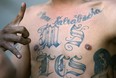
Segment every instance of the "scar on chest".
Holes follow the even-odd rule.
[[[92,46],[89,44],[85,44],[85,49],[88,50],[92,50]]]

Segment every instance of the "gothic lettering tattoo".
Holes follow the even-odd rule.
[[[39,69],[39,75],[40,75],[48,76],[52,73],[54,72],[50,72],[49,69],[49,62],[50,60],[54,60],[55,58],[56,57],[51,57],[51,55],[47,55],[46,53],[43,53],[36,58],[38,62],[40,62],[41,63]]]
[[[81,63],[77,61],[82,59],[82,57],[80,58],[76,56],[72,57],[73,58],[67,57],[65,56],[61,54],[61,55],[58,56],[55,61],[55,72],[61,77],[63,77],[67,75],[67,74],[71,74],[75,76],[79,76],[83,74],[85,72],[86,68],[86,66],[82,63]],[[72,68],[75,69],[83,71],[81,72],[82,73],[78,72],[71,70],[67,69],[70,67]],[[69,67],[65,67],[67,66],[64,61],[68,61],[68,65]],[[70,76],[69,78],[71,78]]]
[[[77,61],[82,59],[82,57],[78,58],[80,57],[75,56],[71,58],[69,57],[67,57],[61,54],[62,55],[60,55],[55,59],[55,55],[54,57],[50,57],[52,56],[45,54],[47,53],[41,53],[43,54],[39,54],[36,60],[41,63],[39,69],[39,76],[48,76],[54,72],[50,72],[49,69],[49,62],[53,60],[55,60],[55,65],[54,64],[55,70],[55,71],[57,74],[59,76],[63,78],[64,77],[68,75],[66,74],[71,74],[75,76],[79,76],[83,74],[84,74],[84,73],[86,69],[86,65],[85,65],[82,63],[81,63]],[[75,69],[82,71],[83,72],[79,72],[67,69],[70,67],[72,68]],[[68,65],[69,67],[66,67],[66,65],[64,61],[68,62]]]
[[[65,45],[66,50],[71,51],[73,50],[73,46],[72,45],[78,46],[79,47],[83,41],[84,39],[84,30],[89,27],[85,26],[81,26],[83,25],[79,23],[86,21],[90,19],[96,15],[100,14],[102,11],[102,10],[94,8],[91,8],[89,13],[85,14],[86,15],[82,14],[79,14],[79,13],[76,15],[74,15],[73,19],[68,18],[70,17],[66,17],[60,16],[56,17],[55,21],[51,24],[48,23],[48,22],[52,20],[53,19],[49,17],[46,13],[47,12],[41,12],[39,13],[39,17],[43,20],[47,21],[47,22],[47,24],[38,29],[39,37],[40,35],[39,43],[42,49],[44,49],[46,47],[50,48],[52,46],[58,47],[60,44],[58,40],[59,38],[59,30],[60,26],[66,25],[69,24],[67,25],[72,25],[72,27],[70,31],[70,33],[71,37],[69,38],[68,36],[66,39],[67,43]],[[75,40],[76,38],[77,40],[77,41]],[[77,25],[79,26],[76,26]]]
[[[64,60],[69,60],[71,58],[69,57],[65,57],[64,55],[60,55],[56,58],[55,65],[55,70],[57,74],[61,77],[64,77],[65,76],[65,72],[66,68],[65,69],[66,65],[64,64]]]
[[[47,55],[47,53],[44,53],[40,50],[38,45],[37,44],[34,48],[35,52],[36,51],[38,55],[36,58],[36,60],[40,63],[39,70],[38,72],[39,76],[48,76],[54,72],[50,72],[49,69],[49,62],[55,59],[55,55],[54,57],[51,57],[51,55]]]
[[[102,10],[94,8],[91,8],[89,13],[84,15],[85,14],[80,14],[74,15],[73,19],[67,18],[69,17],[58,16],[53,24],[57,26],[59,26],[67,24],[73,25],[79,23],[86,21],[90,19],[94,16],[99,14],[103,11]],[[48,22],[48,21],[53,20],[48,16],[47,16],[46,12],[40,12],[38,15],[40,18]]]
[[[63,16],[59,16],[57,17],[55,22],[53,23],[57,26],[59,26],[67,24],[72,25],[86,21],[90,19],[94,16],[102,12],[102,10],[93,8],[91,8],[90,12],[88,14],[84,15],[82,14],[74,15],[74,18],[72,19],[67,18],[69,17],[64,17],[63,19]]]
[[[79,47],[83,41],[84,39],[84,30],[90,28],[87,26],[82,26],[80,23],[78,26],[74,25],[73,26],[70,31],[71,38],[70,36],[70,38],[66,38],[67,43],[65,45],[66,50],[71,51],[73,50],[73,46],[72,45],[78,46]]]
[[[55,72],[59,77],[64,78],[64,77],[69,78],[73,78],[68,76],[70,75],[68,74],[73,75],[76,77],[77,77],[84,74],[86,70],[86,65],[80,62],[82,60],[82,56],[79,57],[76,55],[72,57],[63,55],[64,54],[61,54],[57,56],[51,56],[51,54],[49,54],[42,52],[42,49],[41,51],[39,47],[37,44],[34,48],[34,49],[37,53],[37,55],[36,60],[40,63],[39,65],[39,69],[38,74],[39,72],[39,76],[47,76],[47,77],[53,73],[54,73],[54,71],[52,71],[48,68],[51,66],[49,66],[51,63],[51,61],[55,61],[54,66],[54,68]],[[107,50],[102,48],[98,50],[97,50],[93,57],[94,63],[95,61],[94,68],[94,72],[95,74],[90,78],[115,78],[116,65],[115,61],[116,59],[116,55],[113,55],[111,58],[111,56]],[[113,72],[111,76],[110,77],[108,73],[112,71]],[[70,69],[71,67],[71,71]],[[73,69],[75,70],[72,70]]]
[[[38,15],[40,18],[48,22],[49,20],[50,22],[51,18],[45,14],[47,13],[45,12],[40,12]]]
[[[40,37],[39,42],[40,47],[41,45],[41,49],[44,49],[46,47],[50,48],[52,46],[58,47],[60,44],[58,41],[58,37],[59,27],[55,26],[53,26],[46,24],[48,25],[43,26],[38,29],[39,37]]]
[[[86,69],[86,65],[78,61],[81,60],[82,60],[82,56],[78,57],[76,55],[72,57],[66,56],[62,54],[57,56],[58,57],[54,56],[49,55],[51,54],[44,53],[41,51],[38,45],[37,44],[34,48],[34,51],[37,52],[36,62],[37,60],[40,64],[39,63],[39,68],[38,75],[41,76],[47,76],[48,77],[51,73],[52,75],[53,71],[49,70],[49,65],[51,61],[55,61],[54,68],[57,75],[63,78],[65,77],[69,78],[67,76],[68,74],[72,74],[72,75],[76,76],[76,77],[81,75],[84,74],[84,73]],[[70,70],[69,67],[73,69],[76,69],[74,70]],[[82,72],[79,72],[80,71]]]

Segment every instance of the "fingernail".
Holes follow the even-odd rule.
[[[25,6],[27,4],[24,2],[23,1],[22,6]]]
[[[17,55],[17,59],[18,57],[20,60],[21,56],[22,55]]]

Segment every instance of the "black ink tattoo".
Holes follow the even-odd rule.
[[[44,49],[46,47],[50,48],[51,46],[58,47],[60,44],[58,41],[59,27],[55,26],[52,26],[47,24],[47,25],[44,26],[38,29],[39,37],[40,37],[39,42],[40,47],[41,45],[41,49]]]
[[[50,22],[51,18],[45,14],[47,13],[45,12],[40,12],[38,15],[40,18],[48,22],[49,20]]]
[[[75,17],[73,19],[67,18],[69,17],[58,16],[53,24],[57,26],[60,26],[68,24],[69,25],[73,25],[78,24],[82,22],[86,21],[99,14],[103,11],[102,10],[93,8],[92,7],[89,13],[84,15],[82,14],[78,14],[73,16]]]
[[[36,59],[40,64],[39,69],[38,73],[39,71],[39,76],[48,76],[54,72],[50,72],[49,69],[49,64],[50,60],[54,60],[55,59],[55,55],[54,57],[51,57],[51,55],[47,55],[47,53],[44,53],[40,50],[38,45],[37,45],[34,47],[34,51],[36,51],[38,55],[36,58]]]
[[[71,74],[75,76],[79,76],[83,74],[84,73],[86,69],[86,65],[85,65],[82,63],[81,63],[77,61],[82,59],[82,57],[78,58],[80,57],[75,56],[71,58],[69,57],[67,57],[61,54],[61,55],[58,56],[55,61],[55,71],[60,77],[64,77],[68,74]],[[80,70],[83,72],[79,73],[81,72],[72,71],[74,70],[69,70],[68,67],[66,69],[66,64],[63,62],[67,60],[68,62],[68,66],[74,69]],[[71,77],[70,76],[70,78],[71,78]]]
[[[49,62],[50,60],[54,60],[55,58],[56,57],[51,57],[51,55],[46,55],[48,54],[44,53],[40,55],[35,59],[39,62],[40,62],[39,73],[40,76],[48,76],[54,72],[50,72],[49,69]]]
[[[49,62],[55,59],[55,55],[54,57],[51,57],[51,55],[47,55],[47,53],[40,52],[37,57],[36,60],[40,63],[39,70],[38,72],[39,76],[47,76],[47,77],[54,72],[50,71],[49,70]]]
[[[73,46],[71,45],[74,45],[80,47],[80,46],[84,39],[85,35],[84,34],[84,30],[90,28],[87,26],[82,26],[82,24],[77,25],[79,26],[73,25],[73,26],[70,31],[71,38],[70,36],[70,38],[66,38],[67,43],[65,45],[66,50],[71,51],[73,50]]]
[[[109,76],[108,74],[109,72],[114,72],[115,71],[116,63],[115,61],[116,60],[116,55],[115,55],[111,57],[110,53],[106,49],[103,49],[103,48],[100,49],[98,51],[96,51],[96,53],[95,53],[93,58],[94,58],[94,62],[95,62],[94,73],[96,74],[91,77],[91,78],[110,78],[110,76],[112,76],[111,78],[114,78],[114,73],[112,73],[112,75]],[[113,71],[114,70],[114,71]],[[111,73],[110,74],[111,74]]]
[[[83,41],[84,37],[84,33],[83,30],[88,26],[83,26],[79,23],[86,21],[99,14],[103,11],[102,10],[94,8],[91,8],[89,12],[86,14],[85,15],[81,14],[74,15],[73,19],[71,19],[68,17],[58,16],[52,24],[47,23],[50,22],[48,21],[53,20],[48,16],[47,16],[46,12],[42,12],[39,14],[40,18],[48,22],[46,23],[48,24],[41,26],[41,28],[39,28],[37,32],[38,32],[40,37],[39,42],[40,42],[39,45],[42,46],[40,47],[44,49],[46,47],[50,48],[52,46],[58,47],[60,45],[58,40],[59,38],[59,27],[65,25],[73,25],[73,26],[70,31],[71,38],[70,36],[70,38],[66,38],[67,43],[65,45],[66,50],[71,51],[73,50],[73,46],[71,45],[75,45],[79,47]],[[78,41],[75,41],[76,38],[79,38]],[[75,25],[78,24],[78,26]]]
[[[108,51],[104,49],[100,49],[94,54],[93,58],[94,57],[95,64],[95,68],[94,69],[96,74],[100,73],[101,72],[102,72],[107,69],[110,64],[110,55]]]

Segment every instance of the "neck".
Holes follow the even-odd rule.
[[[51,4],[56,6],[59,5],[57,6],[61,5],[59,6],[64,5],[74,5],[74,4],[78,5],[83,3],[87,1],[85,0],[51,0]]]

